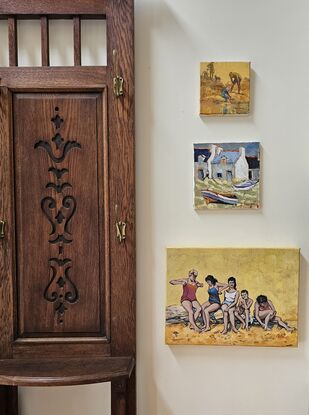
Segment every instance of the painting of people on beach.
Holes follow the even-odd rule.
[[[165,339],[167,345],[219,345],[296,347],[298,343],[298,294],[300,249],[260,248],[167,248],[167,291]]]
[[[200,115],[240,115],[249,113],[250,99],[250,62],[202,62],[200,65]]]
[[[241,143],[222,143],[194,144],[194,205],[195,209],[256,209],[260,207],[260,144],[257,142],[245,142]]]

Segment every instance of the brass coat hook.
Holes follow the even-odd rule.
[[[118,206],[116,203],[115,207],[116,221],[115,227],[116,225],[116,236],[120,244],[121,243],[126,240],[126,229],[127,225],[126,222],[117,219],[118,217]]]

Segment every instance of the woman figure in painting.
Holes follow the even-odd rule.
[[[222,308],[223,316],[224,328],[221,334],[227,334],[228,330],[228,323],[230,322],[231,329],[235,332],[239,332],[238,331],[235,326],[235,314],[236,307],[239,297],[239,291],[237,291],[237,285],[235,277],[232,276],[228,278],[228,285],[225,291],[225,295],[224,300],[221,307]]]
[[[256,300],[254,307],[254,314],[256,319],[262,327],[266,330],[271,330],[268,326],[269,322],[273,322],[278,324],[278,326],[282,327],[291,333],[293,330],[293,328],[289,327],[286,323],[282,321],[281,317],[276,315],[276,310],[271,300],[270,300],[264,295],[259,295]]]
[[[202,304],[202,308],[204,311],[206,321],[205,324],[205,331],[210,331],[210,314],[215,312],[221,308],[221,304],[219,296],[221,294],[222,290],[226,289],[229,285],[222,283],[218,282],[216,278],[211,275],[206,275],[205,280],[208,285],[208,291],[209,297],[208,301]]]
[[[196,332],[201,332],[201,329],[196,325],[196,321],[200,314],[202,314],[203,321],[205,325],[205,315],[203,310],[200,304],[197,300],[196,296],[196,292],[199,287],[203,287],[203,284],[199,283],[196,279],[199,273],[193,269],[188,272],[188,277],[186,278],[171,280],[169,284],[176,285],[183,285],[183,293],[180,301],[182,305],[188,313],[189,321],[191,326]]]

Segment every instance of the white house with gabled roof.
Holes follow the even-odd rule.
[[[208,166],[208,177],[212,179],[220,179],[229,181],[236,180],[249,180],[249,166],[246,157],[245,147],[239,147],[239,150],[223,151],[223,149],[217,145],[213,145],[211,149],[211,154],[207,162]]]

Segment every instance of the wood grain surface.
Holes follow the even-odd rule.
[[[49,66],[50,64],[49,42],[49,22],[47,17],[43,16],[42,18],[41,16],[41,54],[42,66]]]
[[[12,17],[8,18],[8,34],[9,54],[9,67],[13,67],[18,65],[18,56],[17,35],[17,22],[16,18]]]
[[[8,219],[8,235],[0,252],[0,268],[3,283],[0,287],[0,323],[5,326],[0,335],[0,356],[5,359],[15,357],[10,363],[0,362],[0,371],[3,375],[3,384],[18,385],[34,382],[60,384],[73,384],[112,380],[112,415],[136,415],[135,373],[133,360],[136,350],[135,202],[134,116],[134,0],[68,0],[61,3],[48,0],[2,0],[0,4],[0,19],[9,18],[9,32],[10,68],[0,68],[0,84],[8,89],[1,87],[0,112],[0,182],[1,188],[0,213]],[[46,248],[44,239],[48,226],[38,214],[38,206],[34,207],[37,196],[42,196],[46,182],[45,167],[48,157],[42,150],[39,159],[28,151],[34,137],[46,140],[51,138],[49,109],[56,106],[60,95],[65,98],[61,102],[67,123],[65,132],[72,140],[78,138],[89,151],[91,164],[84,163],[73,149],[70,160],[71,180],[77,190],[82,214],[71,223],[81,241],[75,252],[70,251],[79,268],[77,282],[93,307],[81,302],[71,306],[80,308],[75,317],[70,317],[63,330],[56,329],[49,316],[51,312],[38,301],[37,308],[30,302],[34,293],[42,293],[42,259],[50,254],[53,248]],[[81,47],[80,18],[106,18],[107,22],[108,67],[81,67]],[[16,18],[41,18],[42,68],[17,68]],[[74,18],[74,67],[49,67],[48,18]],[[17,415],[16,387],[0,389],[0,409],[4,415]],[[15,239],[14,194],[16,194],[18,267],[18,291],[15,276]],[[113,92],[113,80],[117,75],[124,78],[124,96],[117,98]],[[126,240],[120,244],[116,236],[116,220],[127,223]],[[94,367],[88,358],[91,354],[101,358],[111,355],[117,358],[117,364],[111,365],[111,359]],[[13,184],[12,111],[14,111],[16,193]],[[131,363],[122,372],[117,365],[121,356],[131,356]],[[96,102],[95,109],[90,98],[103,90],[108,90]],[[81,357],[75,365],[64,366],[71,356]],[[68,95],[81,94],[79,108]],[[53,359],[35,366],[38,358]],[[12,398],[12,406],[8,407],[8,397]],[[17,373],[17,364],[24,369]],[[13,109],[11,94],[15,94]],[[79,257],[86,258],[84,266]],[[42,331],[46,340],[41,341]],[[54,371],[55,377],[47,377]],[[90,216],[88,227],[84,226]],[[45,100],[36,98],[45,95]],[[104,279],[98,277],[102,272]]]
[[[80,67],[16,67],[8,68],[4,67],[0,68],[0,79],[1,85],[12,89],[33,90],[45,89],[54,90],[77,90],[93,88],[101,88],[105,86],[107,82],[107,68],[103,66],[101,67],[87,67],[84,66]]]
[[[111,334],[112,341],[111,346],[113,355],[135,355],[136,329],[136,288],[135,247],[135,178],[134,139],[134,0],[116,0],[108,2],[107,19],[108,74],[110,90],[112,87],[112,81],[114,76],[120,76],[124,78],[124,96],[118,98],[114,96],[109,99],[109,129],[112,146],[110,150],[110,177],[111,247],[111,313],[112,317]],[[128,382],[126,394],[127,415],[132,415],[136,414],[135,383],[135,374],[133,374]],[[118,219],[127,223],[127,236],[124,243],[119,244],[115,236],[115,223]],[[112,415],[119,415],[117,385],[112,383]],[[118,206],[117,213],[114,207]],[[125,291],[126,295],[122,295]]]
[[[103,178],[98,173],[103,159],[98,160],[97,149],[103,146],[103,138],[96,135],[103,117],[97,118],[97,107],[102,108],[102,93],[15,93],[14,98],[14,137],[17,253],[18,261],[17,273],[19,298],[18,311],[18,337],[95,336],[106,335],[104,310],[105,286],[104,259],[109,253],[100,254],[100,244],[104,244],[105,235],[104,222],[100,230],[100,217],[104,217],[104,210],[98,208],[99,190],[103,185]],[[61,121],[60,129],[56,129],[52,120],[56,115]],[[61,303],[64,307],[63,312],[55,312]],[[72,149],[65,153],[65,148],[72,143]],[[55,176],[55,171],[62,172],[60,179]],[[71,304],[68,294],[74,297]],[[68,262],[64,266],[59,261]],[[60,235],[62,240],[55,242]],[[53,279],[51,270],[56,274]],[[41,147],[34,147],[40,142]]]
[[[14,228],[13,184],[13,172],[12,167],[13,149],[11,139],[11,131],[12,127],[11,122],[11,95],[7,88],[0,86],[0,166],[1,170],[0,179],[0,220],[5,221],[5,237],[0,240],[0,342],[0,357],[5,358],[12,357],[12,348],[14,321],[13,308],[14,310],[13,295],[13,288],[15,280],[15,271],[13,259],[15,251]]]
[[[27,17],[41,15],[50,15],[54,17],[60,16],[61,17],[67,16],[67,17],[76,15],[91,16],[98,18],[98,16],[104,16],[106,12],[106,4],[108,0],[66,0],[61,2],[54,0],[29,0],[25,1],[17,0],[1,0],[0,7],[0,13],[3,17],[13,15],[17,15],[20,17]]]
[[[134,366],[134,359],[131,357],[110,357],[106,358],[95,358],[47,359],[0,360],[0,384],[4,385],[21,386],[59,386],[87,384],[104,382],[129,378]]]

